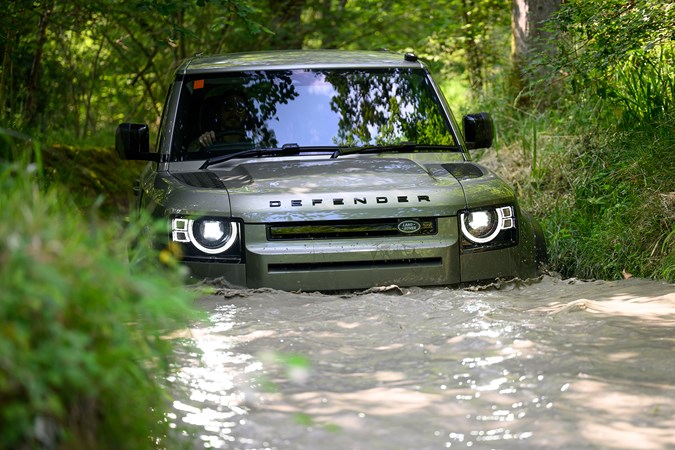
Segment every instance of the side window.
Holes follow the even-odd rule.
[[[172,88],[173,84],[170,84],[168,87],[166,96],[162,111],[158,133],[154,152],[158,152],[163,142],[164,137],[163,128],[165,125],[165,117],[167,113],[168,108],[169,100],[171,96]]]
[[[199,125],[199,119],[205,91],[203,82],[198,84],[197,88],[193,85],[196,83],[193,80],[189,81],[183,81],[176,109],[175,122],[173,125],[171,161],[183,161],[187,156],[190,143],[196,139],[201,132]]]

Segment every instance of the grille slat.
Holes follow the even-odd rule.
[[[437,222],[435,218],[414,219],[384,219],[364,221],[301,222],[297,223],[273,224],[267,225],[267,234],[268,240],[274,241],[278,240],[329,239],[408,236],[419,235],[432,235],[437,233]],[[413,232],[404,232],[399,225],[404,222],[412,222],[419,222],[419,229]]]

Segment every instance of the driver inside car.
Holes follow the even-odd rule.
[[[206,148],[217,143],[236,143],[246,141],[247,137],[246,124],[246,117],[248,110],[245,96],[240,93],[234,92],[229,92],[220,96],[207,99],[205,106],[206,113],[205,130],[190,147]]]

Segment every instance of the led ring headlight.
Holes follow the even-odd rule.
[[[172,221],[172,236],[174,241],[181,242],[190,242],[198,249],[203,252],[209,254],[216,254],[221,253],[228,249],[233,245],[237,238],[238,230],[237,224],[225,219],[204,217],[197,219],[187,219],[177,218]]]
[[[465,237],[472,242],[480,244],[488,243],[498,236],[502,230],[509,229],[514,227],[514,218],[512,206],[505,206],[507,207],[480,209],[460,214],[460,221],[461,229]]]

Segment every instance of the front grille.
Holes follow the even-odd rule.
[[[362,269],[385,268],[389,269],[398,268],[409,268],[414,269],[434,267],[438,267],[442,265],[442,258],[407,258],[409,259],[360,261],[338,262],[310,263],[300,263],[268,264],[268,273],[301,272],[320,270],[347,270]]]
[[[363,221],[335,221],[301,222],[278,224],[271,224],[267,226],[267,238],[272,241],[283,240],[332,239],[378,237],[389,237],[419,235],[433,235],[437,233],[437,222],[435,218],[423,218],[398,219],[394,218]]]

